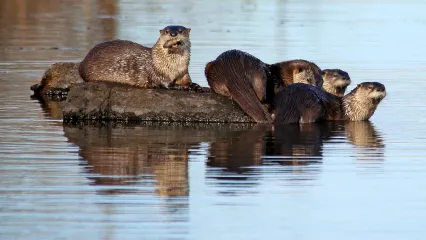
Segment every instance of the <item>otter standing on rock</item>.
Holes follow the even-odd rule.
[[[298,60],[288,61],[271,65],[266,64],[257,58],[245,52],[238,50],[228,50],[221,54],[213,61],[206,64],[205,73],[208,83],[212,90],[218,94],[230,97],[237,102],[244,111],[257,122],[272,122],[273,120],[269,112],[273,107],[275,93],[280,88],[294,82],[310,83],[320,87],[322,86],[321,70],[314,64],[310,62],[302,60]]]
[[[348,94],[343,97],[336,96],[310,85],[298,83],[290,85],[280,90],[276,96],[276,102],[275,123],[281,123],[285,124],[294,123],[302,123],[315,122],[323,120],[344,120],[359,121],[368,120],[374,113],[378,105],[386,95],[385,85],[377,82],[365,82],[360,84]]]
[[[90,50],[85,58],[80,64],[79,69],[79,73],[83,80],[87,82],[111,82],[130,85],[142,88],[168,88],[176,86],[176,84],[187,87],[193,86],[188,71],[188,67],[190,59],[190,49],[191,45],[189,36],[190,28],[186,28],[182,26],[168,26],[160,31],[160,36],[158,40],[152,48],[145,47],[137,43],[124,40],[115,40],[98,44]]]
[[[322,71],[323,85],[323,89],[328,92],[334,95],[338,96],[343,97],[347,87],[351,82],[351,80],[348,73],[342,70],[338,69],[325,69]]]

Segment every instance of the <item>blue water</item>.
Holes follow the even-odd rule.
[[[426,1],[265,1],[247,0],[222,2],[206,1],[88,1],[6,0],[0,2],[0,167],[0,239],[306,239],[426,239],[426,233],[426,180],[425,75]],[[234,124],[149,124],[125,125],[113,124],[69,125],[62,123],[60,108],[54,103],[43,105],[30,98],[29,86],[40,81],[42,74],[51,64],[61,61],[79,62],[91,47],[99,42],[118,38],[132,40],[148,46],[156,41],[159,29],[170,24],[181,24],[191,28],[192,54],[189,72],[194,81],[207,87],[203,66],[222,52],[234,48],[246,51],[269,63],[298,58],[313,61],[322,68],[340,68],[350,73],[352,83],[348,90],[365,81],[379,81],[386,85],[388,95],[369,122],[335,123],[277,127]]]

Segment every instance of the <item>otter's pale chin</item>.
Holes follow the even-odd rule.
[[[386,92],[383,92],[375,91],[369,94],[372,99],[381,99],[385,98],[386,94]]]
[[[340,80],[336,80],[334,83],[335,86],[338,87],[345,87],[349,85],[350,85],[351,81],[349,80],[344,80],[338,79]]]

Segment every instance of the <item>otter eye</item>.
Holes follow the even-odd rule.
[[[179,28],[178,32],[180,33],[178,34],[182,34],[183,30]]]
[[[334,77],[337,77],[337,74],[333,74]]]
[[[373,88],[373,86],[368,86],[368,89],[372,90]]]
[[[301,68],[300,68],[298,69],[298,73],[300,73],[304,70]]]
[[[171,33],[170,32],[169,29],[166,29],[165,32],[167,34]]]

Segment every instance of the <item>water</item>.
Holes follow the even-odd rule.
[[[0,239],[315,239],[425,239],[426,193],[426,154],[425,70],[426,4],[422,1],[267,1],[245,0],[217,3],[210,1],[96,1],[2,0],[0,4],[0,225]],[[312,60],[322,68],[340,68],[349,72],[353,82],[351,88],[362,81],[380,81],[386,85],[388,95],[369,122],[349,123],[341,122],[272,128],[260,125],[151,124],[125,125],[114,124],[62,125],[60,109],[53,103],[43,105],[30,98],[29,86],[39,81],[44,71],[53,63],[61,61],[79,62],[94,44],[116,38],[133,40],[151,46],[158,36],[158,30],[169,24],[180,24],[191,27],[192,51],[190,74],[197,83],[207,86],[203,73],[205,64],[223,51],[235,48],[247,51],[268,63],[297,58]]]

